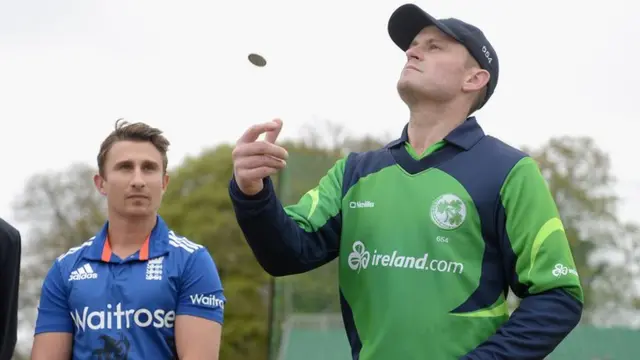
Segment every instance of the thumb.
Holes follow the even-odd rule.
[[[283,123],[280,119],[276,119],[272,121],[277,125],[275,129],[268,131],[265,136],[265,141],[271,143],[275,143],[281,131]]]

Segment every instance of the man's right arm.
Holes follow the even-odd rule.
[[[55,261],[45,278],[42,287],[35,330],[35,336],[31,356],[31,360],[69,360],[71,357],[73,338],[73,324],[69,310],[67,293],[60,269],[58,261]]]
[[[261,266],[272,276],[282,276],[302,273],[321,266],[336,258],[339,252],[341,225],[342,185],[346,159],[340,159],[320,181],[317,187],[307,192],[297,204],[284,208],[276,196],[271,180],[267,177],[264,181],[264,189],[254,196],[248,196],[242,193],[234,178],[230,184],[230,194],[238,223],[242,230],[248,243]]]

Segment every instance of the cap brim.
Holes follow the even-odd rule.
[[[416,5],[412,4],[405,4],[396,9],[389,19],[388,26],[388,31],[390,36],[394,43],[404,51],[408,50],[415,37],[426,27],[431,26],[435,26],[441,31],[455,39],[459,40],[455,34],[445,25]]]

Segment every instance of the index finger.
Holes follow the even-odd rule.
[[[277,130],[280,125],[272,121],[271,121],[265,123],[253,125],[248,129],[245,132],[239,139],[237,143],[248,143],[255,142],[261,134],[271,131]]]
[[[268,131],[265,137],[265,141],[269,142],[270,143],[275,143],[282,129],[282,121],[279,119],[275,119],[277,120],[273,120],[273,121],[277,126],[276,130],[272,131]]]

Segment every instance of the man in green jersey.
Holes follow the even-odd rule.
[[[338,258],[340,270],[339,282],[343,317],[354,360],[545,359],[581,320],[583,293],[558,210],[534,159],[493,137],[485,135],[475,118],[469,115],[486,103],[497,86],[499,65],[496,51],[479,29],[458,19],[437,20],[410,3],[395,10],[387,26],[392,40],[408,55],[398,83],[398,92],[410,110],[410,118],[400,138],[379,150],[350,154],[336,163],[312,190],[305,194],[297,204],[284,208],[275,195],[270,177],[286,165],[287,151],[274,144],[283,123],[278,120],[252,127],[240,138],[233,153],[234,173],[229,189],[239,225],[261,266],[274,277],[307,272]],[[509,288],[523,300],[510,317],[506,303]],[[265,141],[256,141],[261,133],[266,133]]]

